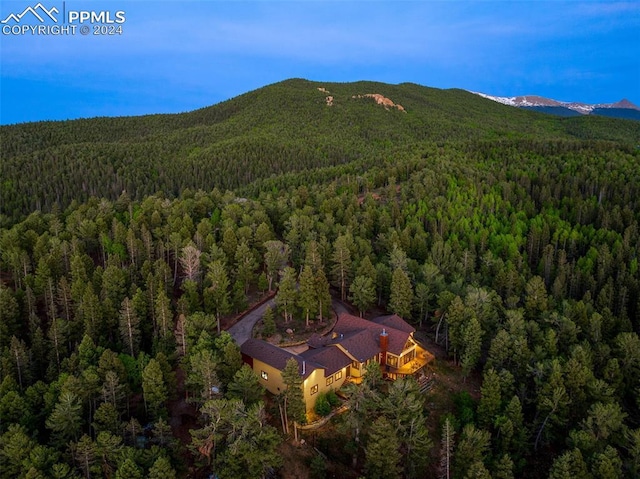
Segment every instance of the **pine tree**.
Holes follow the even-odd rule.
[[[294,358],[290,358],[287,362],[285,368],[282,372],[283,381],[286,387],[282,395],[284,406],[285,418],[302,424],[306,422],[306,411],[302,387],[304,379],[300,376],[298,363]],[[285,431],[288,432],[288,420],[285,423]]]
[[[221,319],[222,315],[227,314],[230,310],[230,297],[229,286],[230,284],[225,266],[221,261],[217,260],[210,264],[207,279],[211,283],[209,290],[211,301],[211,307],[215,315],[217,322],[218,334],[221,330]]]
[[[489,369],[484,374],[481,389],[481,396],[477,411],[478,421],[478,425],[483,428],[488,429],[493,425],[495,418],[499,412],[501,407],[501,393],[500,378],[494,369]]]
[[[265,246],[264,261],[268,282],[269,292],[273,291],[273,281],[277,278],[280,271],[284,268],[289,257],[289,247],[280,241],[272,240],[267,242],[263,245]]]
[[[18,384],[21,391],[30,383],[29,352],[25,342],[13,336],[12,336],[9,350],[12,364],[15,368],[15,376],[18,380]]]
[[[439,475],[439,479],[451,479],[452,475],[452,464],[455,441],[455,431],[450,418],[446,417],[442,430],[440,453]]]
[[[276,327],[274,319],[274,313],[273,309],[269,306],[267,306],[264,311],[262,320],[263,328],[262,333],[264,337],[271,337],[276,331]]]
[[[364,312],[375,303],[376,295],[375,286],[371,278],[364,276],[356,276],[349,288],[350,295],[349,299],[359,310],[360,317],[362,317]]]
[[[504,454],[495,465],[494,468],[493,479],[514,479],[513,470],[514,464],[511,458],[508,454]]]
[[[164,412],[164,404],[168,398],[168,393],[165,382],[163,373],[159,363],[156,359],[151,359],[143,371],[142,376],[142,385],[144,396],[145,406],[148,412],[153,418],[162,416]]]
[[[408,318],[411,316],[411,312],[413,299],[413,291],[410,279],[405,271],[397,267],[393,272],[391,283],[391,290],[389,304],[389,309],[403,318]]]
[[[176,479],[176,473],[171,464],[169,460],[164,456],[160,456],[155,460],[154,464],[150,467],[148,475],[148,479]]]
[[[186,383],[193,391],[194,395],[193,400],[201,404],[210,399],[214,398],[221,388],[217,373],[217,364],[212,351],[208,349],[198,350],[191,353],[189,357],[189,368]]]
[[[92,467],[96,460],[98,453],[96,445],[91,439],[90,437],[84,434],[77,443],[72,444],[71,450],[75,463],[77,463],[87,479],[91,478]]]
[[[486,431],[477,428],[472,424],[467,424],[464,428],[457,447],[455,451],[455,458],[454,462],[456,474],[466,471],[474,464],[478,462],[482,462],[485,457],[490,444],[490,434]]]
[[[228,385],[226,397],[229,399],[240,399],[245,405],[250,406],[258,402],[262,397],[264,393],[264,388],[260,383],[258,377],[248,365],[244,364],[235,374],[232,382]]]
[[[275,303],[284,316],[285,322],[290,322],[293,318],[293,312],[296,302],[298,294],[296,288],[296,278],[295,271],[292,267],[287,267],[283,270],[278,291],[275,298]]]
[[[184,279],[198,283],[200,279],[200,263],[201,251],[192,243],[191,243],[183,247],[180,259],[180,264],[182,268]]]
[[[174,324],[170,301],[164,290],[159,290],[156,297],[155,304],[155,312],[154,316],[155,320],[154,329],[154,336],[157,342],[165,344],[169,346],[173,343],[172,339],[172,335]]]
[[[132,357],[136,356],[138,351],[140,338],[139,318],[134,309],[131,301],[127,296],[122,302],[120,313],[120,332],[121,338],[127,349]]]
[[[306,328],[309,327],[310,316],[312,316],[316,313],[317,301],[315,287],[315,279],[310,266],[305,265],[299,277],[299,282],[298,305],[301,308],[305,315]]]
[[[460,361],[465,381],[471,371],[476,365],[480,358],[482,343],[482,338],[483,332],[479,322],[473,314],[469,321],[462,327],[462,339],[463,349],[460,356]]]
[[[257,263],[252,250],[244,239],[237,247],[235,255],[235,277],[243,286],[245,294],[248,292],[249,287],[255,276],[254,272],[257,267]]]
[[[350,235],[341,235],[336,240],[334,244],[334,250],[332,256],[333,265],[331,271],[333,280],[333,284],[339,288],[341,292],[341,300],[345,302],[348,289],[351,280],[352,270],[351,272],[352,262],[350,248],[353,241]]]
[[[120,465],[117,470],[115,475],[115,479],[143,479],[144,475],[140,467],[136,464],[134,460],[130,458],[126,458]]]
[[[60,442],[64,444],[71,440],[76,440],[83,424],[82,417],[82,405],[79,398],[73,393],[68,391],[63,391],[60,396],[51,414],[46,421],[46,427],[54,432],[55,435],[59,438]]]
[[[327,316],[330,310],[331,298],[329,287],[329,283],[324,272],[324,268],[321,268],[315,272],[315,280],[314,284],[316,297],[318,304],[318,316],[321,323],[322,323],[325,316]]]
[[[366,477],[370,479],[399,479],[401,476],[400,462],[402,458],[399,448],[400,446],[399,441],[393,428],[385,416],[380,416],[373,424],[369,436],[369,440],[365,451],[366,457],[365,467]]]

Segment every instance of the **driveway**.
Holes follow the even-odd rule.
[[[252,331],[255,325],[262,317],[267,306],[271,306],[272,309],[276,310],[274,299],[271,299],[249,312],[238,321],[238,322],[228,329],[228,331],[234,339],[238,345],[242,345],[244,342],[252,337]],[[338,315],[344,312],[348,313],[350,312],[347,306],[339,300],[332,298],[332,308],[335,312]]]
[[[268,306],[275,310],[275,306],[274,299],[271,299],[249,312],[230,328],[227,330],[231,335],[238,345],[242,345],[244,342],[252,337],[252,330],[256,323],[262,318],[267,307]]]

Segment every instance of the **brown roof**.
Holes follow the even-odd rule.
[[[331,336],[321,336],[317,333],[313,333],[307,341],[307,345],[311,348],[320,348],[325,346],[331,342]]]
[[[415,329],[396,315],[378,318],[382,322],[371,321],[345,313],[341,313],[333,330],[338,336],[334,339],[335,343],[339,344],[353,356],[361,362],[371,358],[380,352],[379,345],[379,337],[384,329],[389,334],[388,351],[396,355],[401,354],[410,335]]]
[[[399,356],[403,351],[408,339],[415,329],[397,315],[379,317],[372,321],[345,313],[341,313],[334,327],[332,336],[323,337],[316,335],[312,336],[308,342],[310,349],[298,355],[292,353],[262,340],[250,339],[241,345],[241,353],[263,362],[280,370],[284,369],[288,360],[293,357],[298,363],[300,375],[306,378],[314,369],[325,369],[325,376],[331,375],[351,363],[350,355],[361,363],[375,357],[380,351],[379,338],[384,329],[388,335],[388,352]],[[341,347],[347,354],[342,351],[337,345]]]
[[[310,375],[313,370],[318,369],[324,369],[323,366],[312,361],[309,361],[304,358],[264,341],[252,338],[244,342],[241,346],[241,353],[251,357],[282,371],[285,367],[287,362],[290,358],[294,358],[298,363],[299,374],[305,379]]]
[[[372,321],[378,324],[382,325],[386,327],[396,329],[408,333],[412,333],[416,331],[414,327],[409,324],[404,320],[396,314],[386,316],[381,316],[374,319]]]
[[[329,376],[351,364],[351,359],[341,350],[337,347],[323,347],[319,349],[309,349],[301,353],[300,356],[314,363],[321,364],[326,370],[326,376]]]

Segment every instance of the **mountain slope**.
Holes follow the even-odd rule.
[[[640,108],[626,99],[610,104],[589,104],[578,102],[564,102],[538,96],[534,95],[528,95],[512,97],[499,97],[477,92],[471,92],[482,97],[506,105],[562,116],[578,116],[567,111],[568,110],[581,115],[593,115],[606,116],[615,118],[640,120]]]
[[[59,122],[44,122],[0,127],[4,158],[0,165],[0,211],[1,223],[11,222],[34,210],[51,208],[55,203],[64,208],[73,201],[83,201],[92,196],[115,199],[124,191],[134,199],[160,191],[173,197],[186,188],[208,190],[215,187],[233,189],[274,175],[359,162],[373,165],[424,142],[443,142],[506,138],[595,139],[631,142],[640,136],[640,126],[632,122],[598,118],[561,119],[507,107],[462,90],[440,90],[409,83],[394,85],[373,82],[323,83],[292,79],[264,87],[216,105],[184,114],[115,118],[98,118]],[[390,108],[368,95],[379,95],[404,109]]]

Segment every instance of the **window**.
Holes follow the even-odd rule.
[[[268,380],[268,373],[264,371],[261,371],[261,378],[265,380]]]
[[[343,375],[342,371],[338,371],[335,375],[335,379],[338,380],[342,378],[342,373]]]
[[[326,386],[328,386],[332,384],[334,379],[333,376],[331,376],[326,379]]]
[[[355,361],[352,361],[352,365],[351,367],[357,370],[361,369],[360,368],[359,362]]]
[[[310,392],[311,395],[313,395],[317,393],[318,391],[318,386],[317,384],[313,386],[312,385]]]
[[[388,354],[387,357],[387,364],[393,367],[397,367],[398,363],[398,358],[395,356]]]

